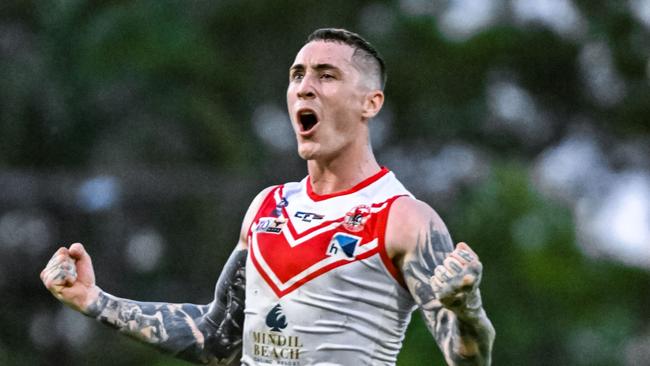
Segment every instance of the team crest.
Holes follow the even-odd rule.
[[[371,211],[370,207],[366,205],[359,205],[347,212],[344,218],[343,223],[343,227],[347,230],[353,232],[357,232],[362,231],[368,218],[370,217]]]

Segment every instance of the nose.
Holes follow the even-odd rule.
[[[305,76],[300,82],[297,89],[297,94],[298,98],[303,99],[311,99],[315,97],[315,92],[313,84],[310,77]]]

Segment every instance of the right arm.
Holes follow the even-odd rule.
[[[223,269],[216,286],[214,299],[209,305],[179,304],[148,302],[142,302],[119,298],[106,293],[95,285],[94,272],[90,257],[81,244],[73,244],[69,249],[60,247],[41,274],[41,279],[49,291],[63,303],[118,330],[122,333],[156,347],[162,351],[192,362],[201,363],[228,364],[240,353],[244,314],[245,280],[245,268],[247,253],[247,232],[263,198],[267,195],[271,188],[267,188],[258,195],[249,208],[243,222],[238,244]]]
[[[147,302],[141,302],[114,297],[100,290],[97,298],[86,310],[85,314],[110,326],[131,337],[155,346],[162,351],[192,362],[205,363],[228,364],[237,356],[241,348],[242,329],[244,316],[245,276],[246,249],[238,247],[233,251],[220,276],[215,289],[215,298],[210,305],[178,304]]]

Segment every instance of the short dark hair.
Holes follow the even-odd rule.
[[[382,58],[376,49],[367,41],[358,34],[345,29],[331,28],[322,28],[316,30],[308,36],[306,43],[314,41],[336,42],[346,44],[354,49],[353,57],[358,57],[372,69],[378,78],[380,88],[383,90],[385,86],[387,75],[385,64]]]

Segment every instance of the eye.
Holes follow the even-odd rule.
[[[304,75],[300,72],[295,72],[290,75],[290,81],[298,81],[303,79]]]
[[[321,75],[321,79],[325,79],[327,80],[331,79],[335,79],[335,76],[331,74],[327,73],[325,73]]]

